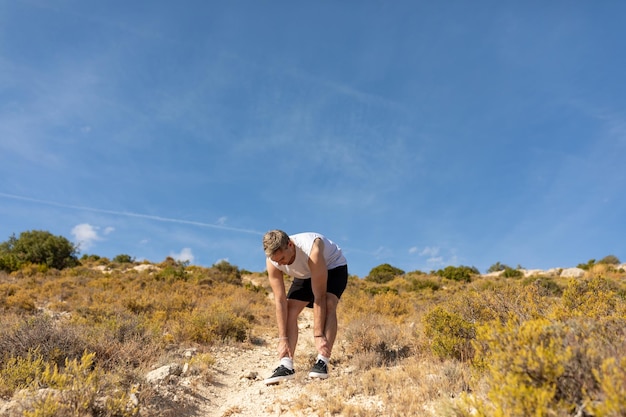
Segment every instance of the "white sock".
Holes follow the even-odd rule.
[[[317,359],[318,360],[322,360],[327,366],[329,362],[329,358],[325,357],[320,354],[318,354]]]
[[[284,357],[280,359],[280,364],[287,368],[287,369],[292,370],[294,369],[293,362],[293,358],[288,357]]]

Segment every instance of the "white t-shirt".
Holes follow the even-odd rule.
[[[274,266],[288,275],[297,278],[311,278],[311,272],[308,263],[314,240],[318,238],[322,239],[324,246],[324,252],[323,254],[328,270],[348,264],[339,246],[324,236],[318,233],[308,232],[291,235],[290,238],[295,247],[296,255],[294,262],[290,265],[280,265],[270,259],[270,261]]]

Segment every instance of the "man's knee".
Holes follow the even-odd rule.
[[[326,306],[327,310],[331,310],[336,311],[339,300],[337,296],[331,293],[327,293],[326,300]]]

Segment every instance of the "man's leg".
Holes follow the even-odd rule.
[[[326,298],[326,320],[324,333],[330,350],[331,352],[336,338],[338,328],[337,313],[337,307],[339,300],[336,295],[331,293],[327,293]]]
[[[336,338],[338,325],[337,322],[337,305],[339,300],[336,295],[327,292],[326,299],[326,319],[324,331],[324,334],[329,352],[331,352]],[[331,356],[325,357],[320,354],[319,353],[315,364],[309,373],[309,377],[324,379],[328,377],[328,362]]]
[[[292,299],[288,299],[287,312],[287,334],[288,338],[289,352],[292,358],[294,357],[299,334],[298,323],[298,319],[299,315],[309,302]]]
[[[297,320],[300,313],[307,304],[307,302],[291,299],[287,299],[287,336],[288,350],[285,355],[280,358],[280,363],[279,367],[275,369],[273,374],[263,382],[267,385],[272,385],[280,382],[280,381],[294,378],[293,360],[298,338],[298,325]]]

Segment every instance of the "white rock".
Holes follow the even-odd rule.
[[[159,269],[155,266],[150,264],[142,264],[140,265],[134,266],[133,269],[137,271],[142,272],[147,270],[151,271]]]
[[[585,272],[583,269],[575,267],[576,268],[567,268],[562,270],[560,275],[561,277],[578,278],[584,276]]]
[[[145,378],[148,383],[157,383],[165,379],[176,371],[180,367],[176,364],[168,364],[170,365],[165,365],[161,367],[151,371],[147,373]]]
[[[523,269],[521,270],[523,273],[525,278],[526,277],[538,275],[544,275],[545,273],[546,272],[540,269],[531,269],[527,270]]]

